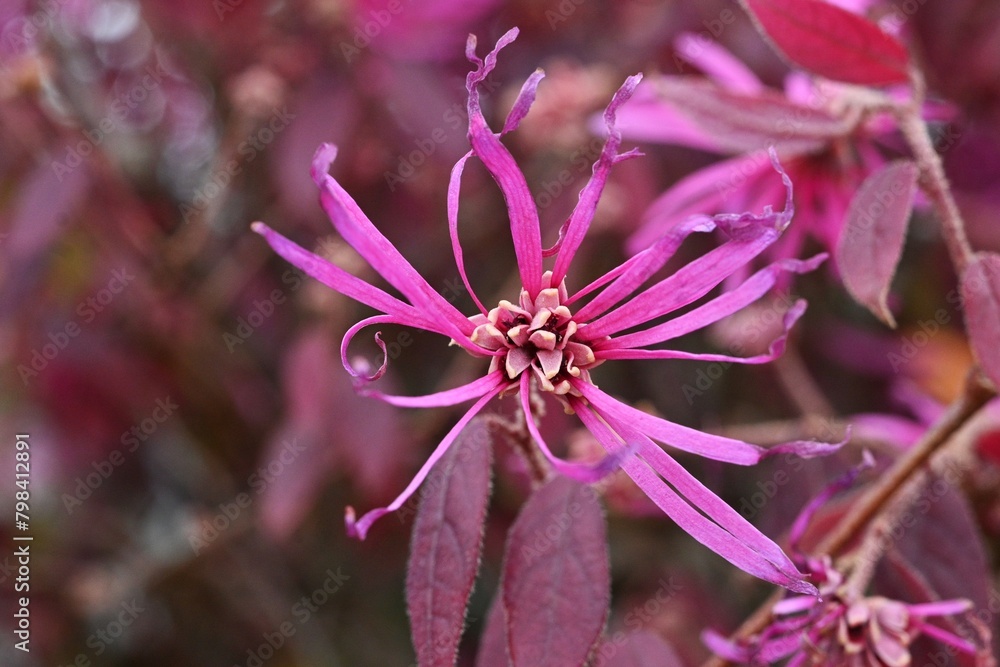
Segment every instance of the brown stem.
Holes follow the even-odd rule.
[[[853,505],[834,530],[825,537],[816,548],[816,553],[834,554],[849,544],[858,532],[864,528],[905,482],[924,466],[933,453],[937,450],[984,405],[996,394],[981,379],[977,369],[974,369],[967,380],[965,389],[962,394],[949,408],[943,417],[926,433],[922,439],[901,458],[894,465],[862,499]]]
[[[914,155],[918,167],[921,187],[932,203],[941,220],[943,235],[953,262],[960,277],[974,254],[965,231],[964,221],[952,194],[948,180],[940,157],[935,149],[926,124],[920,116],[920,103],[923,98],[922,92],[914,97],[915,103],[895,108],[898,123],[903,134]],[[913,74],[914,90],[923,91],[922,77],[918,74]]]

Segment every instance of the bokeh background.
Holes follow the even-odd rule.
[[[363,544],[345,538],[342,517],[348,503],[363,510],[393,498],[457,415],[446,410],[405,412],[356,396],[338,358],[340,335],[365,311],[286,265],[248,227],[259,219],[361,276],[377,279],[326,222],[308,173],[310,156],[322,140],[340,146],[333,174],[435,287],[472,313],[452,259],[444,220],[449,169],[465,151],[465,40],[478,34],[481,53],[513,25],[522,30],[491,78],[486,115],[499,123],[525,78],[539,65],[548,72],[531,115],[506,141],[524,169],[540,208],[545,239],[552,241],[601,147],[591,122],[627,74],[688,72],[671,45],[686,30],[724,43],[766,82],[779,87],[787,71],[734,2],[663,0],[370,0],[3,0],[0,4],[0,513],[0,608],[14,610],[14,436],[26,432],[31,441],[31,653],[14,651],[11,612],[0,617],[0,664],[15,665],[309,666],[408,665],[412,662],[403,593],[410,517],[384,519]],[[931,215],[918,212],[896,287],[902,329],[890,333],[850,301],[828,268],[797,281],[793,289],[813,302],[784,360],[766,367],[724,368],[682,360],[599,370],[601,386],[686,424],[774,441],[786,434],[835,435],[852,414],[878,412],[918,420],[897,400],[901,387],[937,404],[953,398],[970,363],[957,310],[945,299],[955,282]],[[611,626],[658,631],[693,665],[706,656],[697,634],[707,626],[729,631],[770,591],[683,535],[620,479],[607,488],[614,581]],[[912,3],[902,34],[930,78],[932,94],[955,105],[946,163],[977,248],[1000,250],[1000,9],[994,0]],[[616,167],[580,261],[593,274],[618,262],[647,205],[677,179],[719,158],[693,149],[649,145],[645,157]],[[780,536],[804,502],[859,453],[857,442],[829,461],[771,463],[752,470],[687,461],[702,479],[771,535]],[[517,296],[503,202],[484,170],[470,167],[462,190],[462,240],[485,302]],[[1000,515],[995,492],[1000,439],[987,428],[976,437],[981,466],[943,514],[975,538],[968,567],[992,577]],[[472,600],[461,664],[470,664],[497,577],[505,534],[528,490],[522,464],[501,443],[481,581]],[[421,333],[385,330],[392,366],[382,383],[403,392],[431,392],[479,370],[478,362]],[[595,446],[556,410],[544,425],[566,453],[586,458]],[[913,337],[942,306],[950,317],[933,336]],[[693,350],[725,345],[724,330],[686,342]],[[359,338],[352,353],[375,360],[376,346]]]

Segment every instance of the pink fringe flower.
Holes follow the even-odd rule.
[[[500,138],[515,128],[528,112],[543,73],[537,70],[525,83],[499,134],[490,129],[480,107],[479,87],[495,67],[498,52],[516,38],[516,28],[504,35],[483,61],[475,53],[475,38],[468,39],[467,56],[476,67],[467,77],[470,151],[455,164],[448,193],[448,222],[457,268],[479,312],[469,318],[442,297],[376,228],[341,185],[327,173],[337,149],[328,143],[317,150],[311,170],[322,204],[336,230],[403,298],[397,298],[307,251],[258,222],[253,226],[283,258],[328,286],[382,313],[351,326],[341,343],[342,363],[360,385],[382,376],[387,360],[370,376],[349,364],[346,351],[354,335],[370,325],[401,324],[441,334],[474,356],[490,360],[486,375],[468,384],[425,396],[406,397],[366,391],[370,396],[401,407],[440,407],[475,401],[442,440],[403,492],[390,504],[358,517],[347,507],[346,523],[349,534],[363,539],[374,521],[404,504],[474,416],[500,394],[519,394],[529,433],[554,470],[578,480],[593,483],[620,465],[664,512],[698,540],[747,572],[802,593],[816,592],[781,549],[678,464],[658,443],[720,461],[750,466],[768,455],[791,452],[808,457],[828,453],[839,445],[798,441],[769,449],[681,426],[632,408],[600,390],[592,381],[591,371],[605,361],[627,359],[695,359],[756,364],[769,361],[782,353],[786,331],[806,308],[801,300],[785,314],[784,331],[764,354],[748,357],[692,353],[653,347],[716,322],[767,294],[781,275],[811,271],[826,258],[822,255],[804,261],[787,259],[763,268],[734,288],[664,322],[664,316],[700,300],[776,241],[791,220],[791,183],[781,171],[789,195],[784,211],[692,217],[613,270],[578,291],[570,292],[564,278],[583,241],[612,166],[638,153],[619,153],[621,138],[615,127],[616,111],[632,94],[641,76],[630,76],[614,96],[604,115],[608,138],[554,249],[543,250],[538,214],[524,176]],[[479,158],[504,194],[522,287],[516,302],[504,301],[488,310],[469,283],[458,233],[459,188],[465,164],[472,157]],[[609,454],[594,465],[565,461],[554,455],[540,434],[529,403],[532,390],[554,395],[579,416]],[[667,262],[687,236],[719,230],[726,242],[669,276],[642,288]],[[375,340],[385,353],[385,345],[378,333]],[[550,269],[543,259],[555,255]]]

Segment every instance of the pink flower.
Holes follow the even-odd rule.
[[[773,607],[775,621],[746,644],[736,644],[710,632],[704,636],[711,649],[725,659],[744,664],[770,664],[788,658],[787,667],[810,665],[818,667],[904,667],[912,664],[909,646],[920,635],[927,635],[964,653],[977,654],[977,649],[972,643],[928,621],[928,617],[958,614],[971,610],[973,604],[964,598],[919,604],[907,604],[880,596],[864,596],[853,592],[827,558],[810,564],[815,580],[819,582],[820,596],[790,596]]]
[[[555,471],[585,482],[595,482],[620,465],[661,509],[698,540],[751,574],[803,593],[815,592],[781,549],[680,466],[657,442],[713,459],[746,465],[783,451],[809,456],[830,452],[836,445],[800,441],[769,449],[677,425],[625,405],[596,387],[591,372],[605,361],[624,359],[692,359],[763,363],[782,353],[784,331],[765,354],[739,358],[713,354],[697,354],[653,347],[717,321],[765,295],[782,274],[810,271],[825,259],[783,260],[760,270],[737,287],[664,322],[664,316],[698,301],[777,240],[792,218],[790,202],[784,211],[695,217],[674,228],[632,258],[578,291],[570,291],[564,278],[584,238],[612,166],[638,153],[618,153],[621,139],[614,126],[616,111],[632,94],[641,77],[628,77],[604,113],[609,135],[591,176],[552,250],[542,248],[538,213],[524,176],[500,139],[526,116],[543,73],[538,71],[526,81],[500,133],[491,131],[480,108],[479,86],[494,68],[498,52],[516,38],[516,28],[507,33],[483,61],[475,54],[475,39],[470,37],[466,54],[476,67],[467,77],[470,151],[455,164],[448,193],[449,227],[458,271],[480,312],[470,317],[460,312],[431,287],[372,224],[349,195],[327,172],[337,149],[323,144],[316,153],[312,170],[322,204],[336,229],[404,298],[397,298],[304,250],[261,223],[253,225],[281,256],[328,286],[381,312],[350,327],[342,342],[342,363],[361,385],[384,374],[386,362],[370,376],[351,366],[345,353],[351,340],[362,328],[393,322],[441,334],[474,356],[490,360],[486,374],[469,384],[426,396],[406,397],[365,390],[371,396],[402,407],[440,407],[475,401],[443,439],[404,491],[389,505],[356,518],[352,508],[347,508],[346,523],[349,533],[363,539],[375,519],[402,506],[465,427],[491,400],[503,394],[518,394],[530,434]],[[522,288],[517,298],[486,309],[469,283],[458,233],[459,189],[464,166],[473,155],[483,163],[505,196]],[[532,391],[552,395],[577,414],[609,454],[595,465],[564,461],[553,454],[539,432],[531,406]],[[688,235],[720,230],[728,240],[671,275],[643,289],[643,285],[664,266]],[[806,308],[801,300],[786,314],[785,331]],[[555,256],[550,269],[545,268],[546,258]]]
[[[831,250],[836,247],[850,202],[865,178],[888,162],[883,151],[898,152],[897,127],[889,114],[868,111],[860,89],[829,81],[815,79],[798,70],[787,75],[784,92],[766,87],[745,65],[719,45],[692,35],[682,35],[675,44],[678,54],[704,72],[706,76],[662,76],[644,83],[631,103],[620,112],[620,129],[625,137],[657,143],[686,146],[734,156],[704,168],[680,180],[651,205],[642,226],[629,241],[629,250],[636,251],[691,214],[743,208],[755,209],[781,199],[781,187],[772,182],[767,149],[773,146],[782,158],[782,164],[796,186],[795,207],[804,215],[768,253],[773,258],[798,256],[809,235]],[[942,107],[927,105],[925,113],[939,118],[947,113]],[[892,93],[899,96],[906,94],[904,86]]]
[[[926,635],[964,653],[975,654],[979,651],[971,642],[927,621],[929,617],[965,613],[973,608],[971,601],[960,599],[908,604],[880,596],[865,596],[857,583],[846,579],[833,565],[828,554],[818,558],[802,555],[799,544],[816,512],[840,492],[852,486],[860,473],[874,465],[874,460],[866,450],[860,464],[847,471],[809,502],[802,510],[791,527],[789,535],[791,549],[797,561],[802,563],[819,589],[819,596],[789,596],[775,604],[772,610],[773,621],[759,633],[743,641],[732,641],[710,630],[703,633],[703,639],[710,649],[721,657],[740,664],[759,665],[772,664],[790,657],[785,667],[906,667],[913,664],[909,646],[920,635]]]

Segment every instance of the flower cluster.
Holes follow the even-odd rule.
[[[543,249],[538,213],[523,174],[500,139],[515,128],[528,111],[544,73],[537,71],[523,86],[499,134],[489,128],[480,105],[479,88],[495,66],[498,52],[516,38],[516,29],[505,34],[484,60],[475,55],[475,40],[470,38],[466,54],[475,67],[467,78],[470,151],[455,164],[448,193],[448,220],[456,266],[480,312],[468,318],[438,294],[371,222],[341,185],[327,173],[337,149],[326,144],[317,151],[311,171],[323,206],[337,231],[406,301],[397,298],[292,243],[260,222],[254,226],[281,256],[330,287],[382,312],[351,327],[342,341],[342,362],[361,386],[385,374],[386,361],[371,376],[351,366],[347,352],[351,340],[362,328],[391,322],[441,334],[474,356],[491,359],[486,375],[466,385],[424,396],[402,397],[365,389],[367,395],[403,407],[440,407],[475,401],[433,452],[411,483],[393,502],[357,518],[348,507],[346,521],[349,533],[363,539],[374,520],[403,505],[473,417],[497,396],[517,392],[530,435],[555,471],[584,482],[594,482],[619,465],[665,513],[701,542],[747,572],[803,593],[815,591],[779,547],[680,466],[660,444],[717,460],[749,466],[772,454],[792,452],[807,457],[830,452],[837,446],[805,440],[767,449],[739,440],[699,432],[632,408],[598,389],[589,372],[607,360],[693,359],[757,364],[772,360],[783,351],[785,333],[806,308],[801,300],[785,313],[784,330],[766,353],[748,357],[693,353],[657,347],[733,314],[768,293],[781,276],[811,271],[825,259],[824,254],[807,260],[785,259],[763,268],[728,291],[710,297],[710,293],[777,241],[792,219],[791,182],[774,161],[786,188],[786,205],[783,211],[690,217],[620,265],[574,293],[565,280],[574,257],[583,243],[612,166],[638,153],[619,153],[621,138],[615,127],[616,112],[632,95],[641,77],[628,77],[604,113],[607,139],[576,205],[551,249]],[[516,304],[505,300],[487,311],[469,282],[458,232],[459,189],[465,164],[473,156],[480,160],[497,183],[506,200],[522,289]],[[593,465],[569,462],[554,455],[539,431],[532,408],[531,393],[538,390],[555,395],[576,414],[607,451],[607,457]],[[726,241],[672,274],[648,285],[689,235],[717,231]],[[675,310],[694,305],[682,315],[668,318]],[[555,257],[550,269],[543,268],[544,257]]]
[[[713,633],[705,633],[709,646],[721,657],[744,664],[771,664],[789,657],[788,667],[810,665],[818,667],[905,667],[911,664],[910,644],[920,635],[927,635],[963,653],[974,654],[978,651],[970,642],[928,621],[929,617],[964,613],[972,608],[971,601],[960,599],[918,604],[907,604],[880,596],[864,596],[853,591],[827,557],[810,563],[814,578],[819,584],[820,596],[791,596],[777,603],[772,610],[776,620],[761,633],[745,643],[730,642]]]

